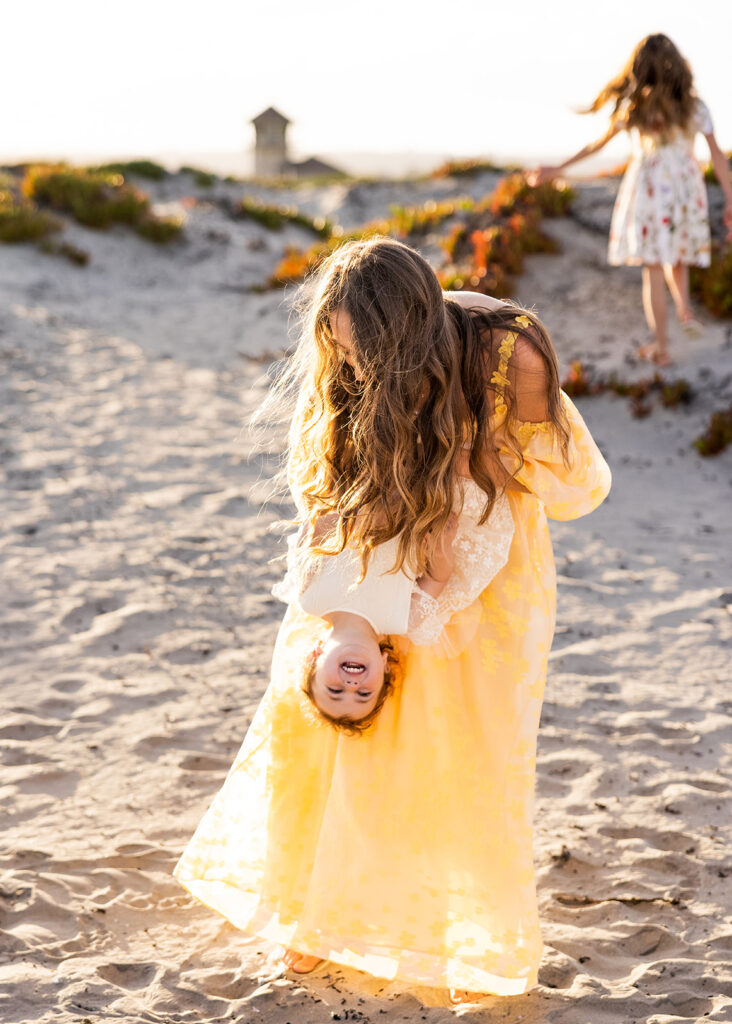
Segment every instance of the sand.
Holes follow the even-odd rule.
[[[267,682],[268,663],[282,608],[269,595],[282,545],[271,525],[289,511],[286,502],[261,506],[264,482],[276,465],[281,436],[253,459],[246,420],[265,392],[268,367],[287,345],[288,296],[247,291],[268,276],[285,244],[310,240],[300,228],[278,234],[228,217],[213,202],[188,208],[187,244],[160,250],[119,228],[105,235],[71,227],[67,237],[93,254],[84,270],[24,246],[0,249],[0,325],[3,529],[0,601],[2,786],[0,1020],[11,1021],[290,1022],[452,1020],[455,1012],[328,964],[306,980],[281,974],[273,947],[243,935],[188,896],[170,876],[176,859],[227,771]],[[732,1021],[730,801],[732,548],[728,542],[732,451],[704,460],[690,446],[712,411],[732,401],[732,331],[705,318],[708,328],[700,341],[672,340],[672,355],[697,394],[691,406],[632,419],[626,399],[604,396],[577,400],[615,475],[611,497],[592,517],[552,526],[559,577],[558,623],[539,738],[535,855],[546,950],[538,987],[524,997],[490,1000],[474,1020],[568,1023]],[[530,259],[515,293],[550,326],[564,367],[576,358],[632,378],[649,373],[630,358],[645,337],[637,271],[604,265],[605,231],[614,185],[585,186],[576,217],[551,223],[564,252]],[[464,184],[334,186],[297,193],[302,206],[350,225],[387,211],[389,203],[469,191]],[[192,191],[189,178],[177,177],[155,188],[156,199],[173,207]],[[216,187],[220,196],[240,193],[234,185]]]

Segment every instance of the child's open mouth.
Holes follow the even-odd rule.
[[[362,674],[365,670],[365,666],[361,663],[353,661],[345,661],[341,663],[341,668],[347,673],[351,675],[357,675]]]

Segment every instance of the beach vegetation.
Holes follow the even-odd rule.
[[[156,242],[166,242],[180,234],[183,224],[182,219],[171,217],[158,217],[153,213],[148,195],[136,187],[127,184],[119,171],[104,171],[61,165],[32,165],[27,168],[22,183],[22,193],[27,200],[42,207],[47,206],[52,210],[68,214],[85,227],[103,229],[119,223],[128,225],[143,237]]]
[[[86,266],[90,261],[90,254],[89,252],[66,241],[58,240],[54,238],[46,238],[41,240],[38,247],[41,252],[51,255],[58,255],[65,258],[75,265],[80,266]]]
[[[450,262],[437,271],[443,288],[459,290],[466,288],[497,297],[505,297],[511,294],[514,276],[521,273],[525,254],[557,252],[558,244],[541,229],[543,215],[553,216],[566,212],[573,195],[570,189],[550,182],[533,189],[522,175],[512,175],[501,180],[492,193],[474,207],[467,217],[451,228],[440,242]]]
[[[460,197],[455,199],[438,202],[434,200],[427,200],[424,204],[415,206],[404,206],[392,205],[390,209],[391,216],[383,222],[384,229],[381,233],[403,238],[427,234],[440,226],[444,221],[453,217],[459,212],[471,210],[474,206],[474,201],[469,197]]]
[[[330,226],[329,234],[309,249],[304,251],[292,246],[287,248],[283,258],[275,269],[268,282],[267,287],[277,287],[299,281],[337,247],[346,241],[384,235],[401,239],[423,236],[460,212],[472,208],[472,201],[469,196],[438,203],[431,199],[420,206],[410,207],[392,206],[389,217],[369,222],[346,233],[339,225]]]
[[[151,213],[141,218],[134,226],[137,233],[148,240],[158,244],[165,244],[179,237],[183,231],[184,219],[178,216],[158,216]]]
[[[605,377],[599,376],[577,359],[571,363],[567,374],[561,383],[562,388],[570,398],[608,393],[628,398],[632,415],[636,418],[642,418],[650,414],[652,407],[651,399],[655,394],[659,397],[662,407],[671,408],[688,404],[693,400],[694,394],[689,382],[685,378],[666,379],[658,372],[649,377],[633,381],[626,381],[614,374]]]
[[[217,175],[211,172],[200,169],[192,166],[185,165],[180,167],[180,173],[185,173],[190,175],[194,178],[194,182],[197,187],[206,188],[213,187],[217,179]]]
[[[22,186],[23,194],[38,203],[47,205],[55,210],[69,214],[80,223],[89,227],[103,228],[117,222],[134,224],[149,212],[149,199],[143,192],[125,183],[123,175],[116,171],[101,171],[70,167],[66,165],[32,165],[27,169]]]
[[[695,448],[704,456],[710,456],[718,454],[732,443],[732,404],[728,409],[718,410],[712,414],[706,430],[693,443]]]
[[[549,183],[533,189],[521,175],[513,175],[502,181],[492,194],[477,204],[468,196],[442,201],[429,200],[422,205],[408,207],[392,206],[389,217],[367,223],[345,234],[334,227],[329,235],[305,252],[289,246],[268,282],[270,288],[299,281],[341,243],[348,240],[383,235],[406,240],[437,232],[445,222],[457,220],[438,241],[449,260],[436,271],[442,287],[447,290],[460,290],[466,288],[501,297],[509,295],[512,287],[512,276],[521,272],[524,254],[556,251],[556,243],[541,231],[540,224],[545,209],[550,216],[565,212],[572,198],[572,190]]]
[[[595,393],[594,388],[589,382],[587,372],[581,361],[576,360],[571,362],[567,375],[561,383],[561,387],[568,396],[572,398],[585,395],[589,393]]]
[[[708,268],[690,267],[690,286],[692,294],[696,296],[713,315],[719,317],[732,317],[732,247],[727,246],[713,245],[712,251],[711,264]]]
[[[303,227],[324,239],[330,238],[333,230],[332,224],[324,218],[312,218],[302,212],[295,206],[290,206],[283,204],[266,204],[253,197],[244,197],[235,208],[235,215],[253,220],[271,230],[279,231],[287,224],[293,224]]]
[[[158,181],[164,179],[169,173],[165,167],[149,159],[142,159],[130,161],[109,163],[90,168],[88,170],[104,173],[120,174],[124,177],[132,175]]]
[[[10,243],[30,241],[41,239],[61,230],[63,226],[62,222],[47,211],[39,210],[33,203],[7,188],[0,188],[0,242]]]
[[[542,216],[550,217],[561,216],[567,213],[575,194],[569,186],[548,181],[538,186],[530,186],[526,176],[520,173],[514,173],[500,180],[491,194],[478,206],[477,210],[488,209],[496,216],[507,216],[519,209],[526,207],[536,208]]]
[[[0,169],[0,191],[17,191],[19,181],[16,175],[8,171]]]
[[[508,171],[515,169],[499,166],[488,160],[475,159],[450,160],[440,165],[431,172],[430,177],[434,179],[442,179],[452,177],[474,177],[479,174],[491,172],[504,174]]]

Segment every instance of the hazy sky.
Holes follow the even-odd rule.
[[[720,145],[732,150],[732,98],[729,49],[732,36],[732,3],[713,0],[694,5],[692,0],[617,0],[613,2],[525,0],[443,2],[378,0],[363,5],[341,0],[209,1],[131,0],[112,5],[99,0],[36,0],[3,5],[0,86],[3,103],[0,161],[46,156],[121,155],[244,150],[253,142],[249,119],[271,104],[291,118],[290,141],[297,154],[355,151],[409,151],[526,158],[568,154],[602,131],[605,118],[578,115],[571,109],[585,104],[626,59],[634,44],[649,31],[666,31],[691,62],[699,91],[711,108]],[[626,148],[620,141],[609,154],[621,158]]]

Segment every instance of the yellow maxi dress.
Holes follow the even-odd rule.
[[[610,471],[570,398],[561,396],[571,425],[571,469],[566,469],[550,423],[523,423],[519,429],[525,463],[517,479],[533,493],[508,492],[515,528],[509,561],[469,610],[471,640],[458,656],[447,659],[438,648],[401,645],[402,678],[374,725],[362,736],[350,737],[317,720],[300,688],[303,658],[323,624],[290,606],[276,640],[270,683],[227,778],[177,864],[175,875],[192,894],[242,929],[304,952],[412,987],[456,988],[506,995],[522,993],[534,985],[542,952],[532,861],[532,822],[536,738],[555,615],[555,570],[546,516],[567,521],[592,511],[607,496]],[[504,375],[514,339],[509,335],[498,370]],[[507,412],[499,395],[493,424],[498,429]]]

